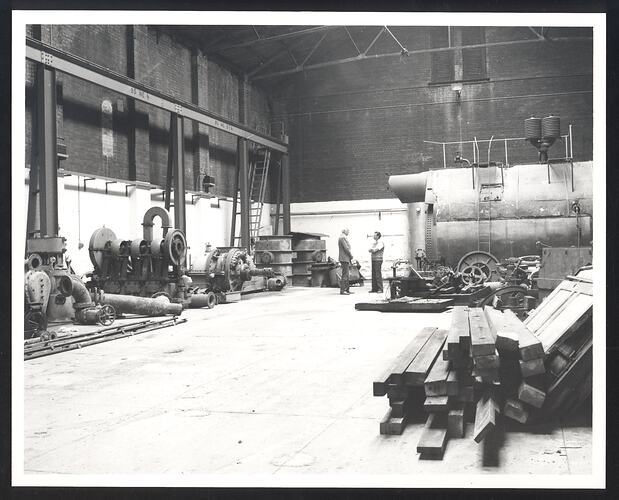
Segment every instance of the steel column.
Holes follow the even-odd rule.
[[[174,185],[174,220],[175,228],[181,230],[186,236],[186,220],[185,197],[184,153],[184,131],[183,118],[177,114],[172,114],[171,123],[172,148]]]
[[[289,160],[288,155],[283,155],[281,163],[281,173],[283,214],[283,234],[286,235],[290,234],[291,230],[290,205],[290,183]]]
[[[56,77],[55,70],[40,63],[37,67],[37,100],[36,104],[37,136],[37,158],[36,162],[38,170],[40,211],[40,236],[58,236],[58,196],[57,173],[58,162],[57,153],[56,106]]]
[[[248,160],[247,141],[239,136],[237,143],[237,155],[239,174],[240,205],[240,218],[241,246],[250,250],[250,204],[249,181]]]

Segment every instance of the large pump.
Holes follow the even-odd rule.
[[[286,278],[278,274],[271,268],[256,268],[253,260],[245,248],[233,247],[220,247],[218,248],[207,248],[204,254],[194,259],[189,267],[188,273],[191,278],[194,287],[192,291],[197,294],[215,294],[219,303],[227,301],[226,296],[233,294],[239,294],[245,290],[244,284],[256,278],[262,278],[262,284],[258,286],[253,290],[263,290],[280,291],[286,284]],[[191,300],[197,304],[200,299],[193,295]]]
[[[96,288],[108,294],[120,294],[145,297],[165,295],[174,303],[180,303],[185,307],[189,306],[188,290],[192,280],[185,274],[185,262],[187,250],[186,238],[182,231],[171,227],[169,212],[162,207],[152,207],[145,214],[143,220],[143,237],[131,240],[119,239],[110,228],[104,227],[95,230],[90,239],[89,255],[95,269],[88,284],[90,289]],[[154,220],[157,216],[161,218],[162,236],[153,235]]]

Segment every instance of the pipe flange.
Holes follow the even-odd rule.
[[[174,265],[180,266],[184,261],[187,249],[186,239],[182,231],[175,229],[166,234],[163,244],[163,249],[165,257]]]
[[[35,270],[43,264],[43,260],[40,254],[37,253],[33,253],[28,256],[26,263],[28,270]]]
[[[210,291],[206,294],[207,298],[207,308],[211,309],[215,307],[216,304],[217,306],[217,298],[214,292]]]

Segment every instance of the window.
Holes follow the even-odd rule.
[[[473,48],[445,50],[431,53],[431,84],[437,84],[487,79],[486,64],[486,47],[475,47]],[[485,29],[481,27],[431,27],[430,32],[430,48],[456,47],[472,45],[480,45],[485,43]]]
[[[454,72],[454,50],[431,52],[431,83],[437,83],[453,81],[455,77]],[[430,33],[430,48],[434,48],[449,47],[449,27],[432,27]]]
[[[486,70],[486,47],[462,49],[462,81],[484,79],[487,77]],[[461,27],[462,46],[473,45],[477,45],[485,43],[485,31],[483,27]]]

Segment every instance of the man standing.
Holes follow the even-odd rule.
[[[352,293],[349,289],[349,268],[352,258],[351,247],[347,238],[349,231],[346,227],[342,232],[338,240],[339,254],[339,259],[341,266],[340,293],[342,295],[348,295]]]
[[[384,249],[384,244],[381,239],[382,235],[378,230],[374,234],[374,241],[369,251],[371,254],[371,263],[372,287],[369,293],[382,293],[383,291],[382,269]]]

